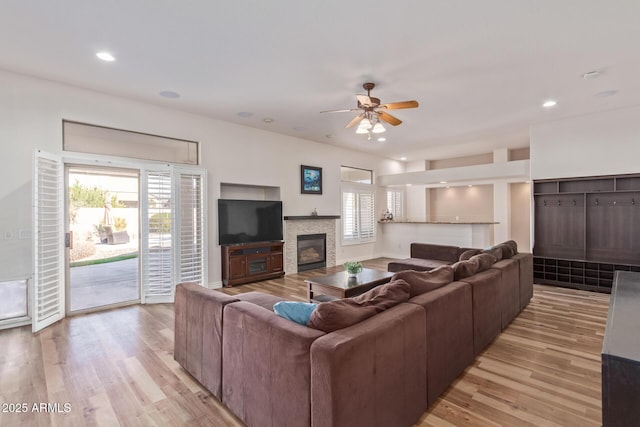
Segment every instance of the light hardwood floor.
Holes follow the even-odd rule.
[[[173,306],[168,304],[129,307],[68,318],[35,335],[26,327],[0,331],[0,426],[72,426],[76,425],[177,426],[181,425],[238,426],[243,425],[173,360]],[[600,354],[610,295],[536,285],[531,303],[419,420],[418,426],[601,426]],[[292,300],[305,300],[304,278],[339,271],[341,266],[286,276],[280,279],[245,285],[222,290],[230,295],[258,289]],[[386,270],[387,259],[377,259],[363,263],[368,267]],[[33,403],[50,403],[49,412],[33,412]],[[16,407],[10,404],[27,404],[27,413],[15,413]],[[71,404],[66,414],[65,402]]]

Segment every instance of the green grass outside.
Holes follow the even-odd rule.
[[[89,260],[70,262],[70,268],[83,266],[100,264],[116,262],[129,259],[137,258],[139,253],[135,252],[133,253],[125,254],[107,258]]]

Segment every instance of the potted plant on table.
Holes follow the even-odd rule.
[[[350,278],[351,277],[356,277],[358,273],[360,273],[361,272],[363,268],[361,263],[357,261],[353,261],[351,262],[345,262],[343,265],[345,269],[348,273]]]

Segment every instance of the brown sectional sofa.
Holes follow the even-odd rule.
[[[179,284],[176,290],[175,359],[248,426],[411,426],[519,312],[532,293],[532,263],[530,254],[519,254],[488,266],[486,270],[454,281],[453,267],[445,266],[431,272],[403,271],[391,280],[405,278],[410,285],[411,276],[422,277],[450,274],[451,280],[439,282],[430,289],[421,288],[420,294],[411,295],[410,299],[356,324],[328,333],[292,322],[273,313],[273,304],[282,300],[275,296],[254,292],[233,297],[193,284]],[[433,249],[424,244],[417,244],[423,256]],[[456,247],[455,254],[465,252]]]
[[[501,314],[501,329],[505,328],[529,302],[533,295],[533,254],[517,252],[508,259],[499,260],[491,267],[501,271],[501,281],[506,285],[500,289],[500,299],[505,300],[500,303],[505,312]],[[388,272],[395,272],[407,270],[424,271],[429,271],[442,265],[452,265],[458,261],[465,251],[479,251],[479,249],[466,248],[447,245],[439,245],[427,243],[412,243],[410,247],[411,258],[390,262],[388,266]]]

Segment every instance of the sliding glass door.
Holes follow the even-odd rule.
[[[67,262],[67,312],[73,313],[140,302],[139,279],[139,171],[111,168],[103,168],[74,165],[66,168],[68,202],[67,207],[69,246]]]
[[[34,239],[35,271],[33,285],[30,289],[31,315],[34,332],[64,317],[66,313],[77,313],[132,303],[172,303],[176,284],[185,281],[207,284],[206,172],[199,168],[139,164],[135,167],[122,168],[83,163],[79,161],[69,162],[66,167],[59,157],[36,152],[34,184]]]

